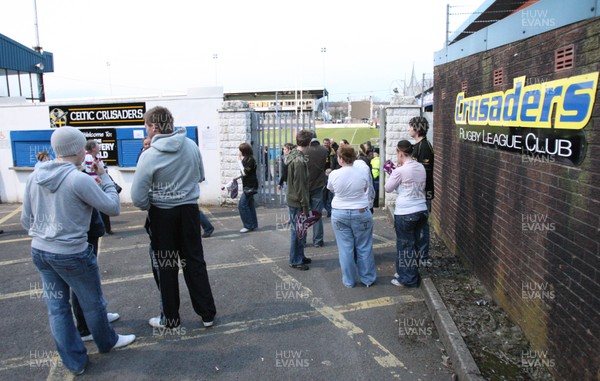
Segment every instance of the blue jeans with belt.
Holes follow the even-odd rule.
[[[427,210],[405,215],[395,215],[394,219],[397,238],[397,250],[396,271],[399,276],[398,281],[404,285],[410,287],[417,287],[419,280],[419,274],[418,270],[419,264],[428,261],[429,257],[429,236],[428,213]]]
[[[83,311],[87,325],[100,352],[107,352],[111,350],[118,340],[118,336],[108,321],[105,301],[102,294],[99,271],[96,258],[92,251],[91,245],[84,252],[73,254],[56,254],[32,248],[32,259],[40,274],[43,284],[43,296],[47,305],[50,327],[58,352],[65,366],[73,372],[78,372],[87,365],[88,359],[85,347],[75,326],[71,310],[70,297],[70,288],[76,294],[80,305]]]
[[[343,284],[347,287],[353,287],[358,279],[364,284],[369,286],[375,282],[376,278],[376,270],[373,251],[373,216],[368,208],[350,210],[342,209],[332,209],[332,226],[337,242]],[[357,260],[355,265],[354,256],[355,250],[357,255]]]

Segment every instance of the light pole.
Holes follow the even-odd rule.
[[[323,106],[324,114],[324,123],[327,123],[329,121],[328,104],[328,93],[326,90],[326,78],[325,63],[325,59],[326,47],[321,47],[322,58],[323,80],[323,88],[324,108]]]
[[[218,84],[218,54],[214,53],[216,54],[213,54],[213,58],[215,65],[215,86],[219,85]]]
[[[43,78],[43,68],[44,70],[43,62],[35,66],[41,71],[37,73],[38,91],[39,102],[45,102],[45,92]],[[43,49],[40,45],[39,32],[38,24],[37,7],[37,2],[38,1],[34,0],[35,23],[36,39],[36,46],[32,48],[40,54],[43,59]]]

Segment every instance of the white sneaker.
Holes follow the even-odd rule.
[[[82,341],[86,342],[94,340],[93,339],[93,338],[92,334],[88,334],[90,335],[83,336],[81,337]]]
[[[214,320],[210,321],[204,321],[203,319],[203,326],[206,328],[212,327],[214,324]]]
[[[394,276],[394,278],[398,279],[399,278],[399,274],[397,273],[395,273]]]
[[[250,229],[244,228],[243,227],[240,231],[240,233],[246,233],[250,231]]]
[[[136,337],[136,336],[132,334],[130,335],[118,335],[118,339],[117,343],[113,346],[113,350],[114,349],[126,346],[130,344],[135,341]]]
[[[161,316],[156,317],[150,318],[148,322],[150,326],[151,326],[154,328],[165,328],[166,326],[161,321]]]
[[[117,313],[109,313],[111,312],[107,313],[107,318],[109,323],[111,323],[119,319],[120,317],[121,316]]]

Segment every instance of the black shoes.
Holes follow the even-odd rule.
[[[298,270],[303,271],[309,270],[309,266],[305,265],[307,264],[301,263],[303,264],[296,265],[290,264],[290,267]]]
[[[214,229],[208,231],[204,231],[204,234],[202,234],[202,238],[207,238],[211,236],[214,231]]]
[[[302,264],[310,264],[312,262],[311,258],[305,257],[304,257],[302,261]]]

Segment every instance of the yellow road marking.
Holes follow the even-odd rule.
[[[127,347],[118,350],[128,350],[142,348],[158,344],[163,341],[175,342],[176,341],[184,341],[203,338],[208,336],[225,335],[300,321],[307,319],[317,318],[323,316],[319,311],[312,309],[310,310],[271,317],[258,319],[237,321],[217,325],[209,330],[205,328],[198,328],[190,329],[186,330],[196,334],[192,335],[174,336],[170,338],[161,336],[137,336],[136,341]],[[395,296],[367,300],[338,306],[330,307],[330,309],[338,313],[361,311],[368,310],[374,308],[387,307],[398,303],[405,302],[409,303],[424,301],[421,299],[417,299],[413,297],[403,296]],[[23,367],[30,366],[30,361],[24,356],[8,359],[0,362],[0,371],[8,370]],[[379,356],[386,359],[391,353],[386,350],[384,352],[385,356]],[[98,354],[97,350],[91,350],[87,352],[90,355]],[[393,356],[388,360],[393,360]],[[67,371],[65,375],[71,373]]]
[[[323,316],[353,339],[358,345],[362,345],[360,339],[365,332],[361,328],[344,317],[342,313],[335,309],[324,304],[321,299],[312,297],[313,293],[310,289],[304,286],[280,267],[276,265],[272,267],[272,272],[283,281],[298,284],[302,290],[303,294],[307,295],[311,300],[311,306]],[[404,368],[405,364],[401,361],[376,340],[369,335],[366,336],[374,347],[370,352],[373,356],[374,360],[381,366],[385,368]],[[398,374],[392,370],[390,372],[393,376]]]
[[[23,206],[19,206],[18,208],[13,211],[9,213],[9,214],[2,218],[0,218],[0,225],[7,221],[8,220],[21,211],[22,207]]]

